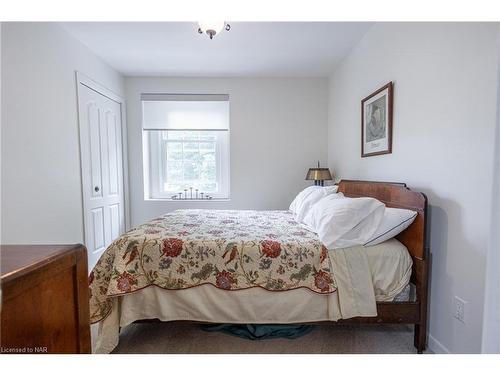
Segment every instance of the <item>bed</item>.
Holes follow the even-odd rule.
[[[303,229],[287,211],[236,211],[178,210],[140,226],[122,236],[107,249],[90,275],[91,321],[99,324],[96,352],[110,352],[118,342],[120,328],[137,321],[154,320],[169,321],[184,320],[200,322],[235,323],[385,323],[415,324],[415,346],[420,353],[425,349],[428,268],[425,226],[426,199],[423,194],[410,191],[404,184],[344,180],[339,183],[339,190],[347,197],[373,197],[392,207],[410,209],[418,213],[414,222],[394,239],[371,248],[361,246],[328,251],[313,233]],[[416,298],[395,302],[395,298],[408,289],[409,281],[414,285]]]

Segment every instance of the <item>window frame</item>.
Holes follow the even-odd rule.
[[[162,141],[161,132],[191,131],[188,129],[180,130],[143,130],[143,137],[148,147],[147,168],[149,179],[149,186],[145,186],[145,198],[151,200],[180,200],[171,198],[174,195],[178,195],[179,191],[164,192],[161,187],[164,181],[164,170],[162,161],[166,156],[167,148],[162,145],[163,142],[167,143],[206,143],[206,141],[200,140],[180,140]],[[219,190],[217,193],[206,192],[212,199],[217,201],[230,199],[230,178],[229,173],[230,169],[229,146],[230,130],[205,130],[193,129],[192,131],[203,132],[214,132],[218,135],[215,142],[216,166],[216,179]],[[185,199],[183,197],[182,200],[196,200],[189,198]]]

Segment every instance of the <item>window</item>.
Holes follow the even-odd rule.
[[[143,132],[145,169],[145,197],[151,199],[171,199],[175,196],[189,199],[208,195],[214,199],[229,199],[229,104],[227,95],[189,95],[143,94]]]

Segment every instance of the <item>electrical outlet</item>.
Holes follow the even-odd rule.
[[[454,298],[454,317],[458,320],[465,324],[465,310],[467,302],[460,298],[456,296]]]

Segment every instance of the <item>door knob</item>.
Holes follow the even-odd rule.
[[[95,186],[94,190],[96,191],[94,192],[99,192],[100,188],[97,186]]]

